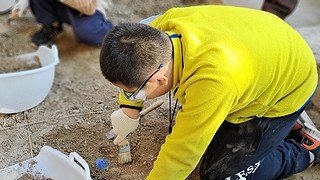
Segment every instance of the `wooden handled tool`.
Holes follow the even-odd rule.
[[[139,113],[140,117],[141,117],[147,114],[151,111],[162,105],[164,101],[163,100],[159,100],[155,102],[151,105],[143,110]]]
[[[159,100],[155,102],[151,105],[140,112],[139,115],[141,117],[147,114],[158,107],[162,105],[164,101],[163,100]],[[112,128],[106,135],[107,138],[110,139],[111,139],[117,136],[114,132]]]
[[[126,138],[118,144],[118,161],[121,165],[122,164],[128,163],[132,161],[131,155],[130,144]],[[141,117],[145,115],[156,108],[162,105],[163,104],[163,100],[158,100],[148,107],[140,112],[139,114],[140,116]],[[113,131],[112,129],[111,131]]]
[[[128,163],[132,161],[131,155],[131,151],[130,144],[126,138],[122,140],[118,145],[118,161],[121,165],[122,164]]]

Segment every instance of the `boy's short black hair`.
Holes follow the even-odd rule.
[[[111,29],[104,39],[100,55],[100,66],[102,73],[105,77],[107,79],[113,83],[121,82],[124,85],[130,88],[138,87],[151,73],[155,71],[160,64],[164,64],[172,59],[172,52],[170,39],[166,33],[160,30],[144,24],[136,23],[124,23]]]

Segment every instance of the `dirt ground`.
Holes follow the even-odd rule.
[[[29,110],[20,113],[10,114],[0,114],[0,169],[36,156],[44,145],[50,146],[67,155],[71,152],[76,152],[84,158],[89,165],[92,179],[122,179],[126,180],[137,179],[145,179],[151,169],[168,132],[169,121],[168,116],[169,106],[167,94],[156,99],[163,99],[165,103],[160,107],[142,118],[140,125],[137,130],[128,136],[131,145],[132,163],[121,165],[117,163],[118,150],[111,140],[107,139],[105,135],[111,128],[110,121],[110,114],[118,108],[117,100],[118,90],[105,80],[100,71],[99,62],[100,47],[92,47],[77,43],[69,26],[65,26],[65,31],[62,37],[56,43],[59,50],[60,63],[56,66],[55,79],[51,91],[41,104]],[[160,14],[173,7],[188,6],[180,1],[172,0],[114,0],[110,0],[111,7],[106,9],[109,19],[116,24],[124,22],[137,22],[150,16]],[[35,51],[30,43],[30,36],[40,28],[29,11],[26,16],[12,22],[8,33],[0,35],[0,57],[13,56]],[[306,111],[320,129],[320,107],[318,103],[320,99],[320,87]],[[305,179],[312,180],[319,179],[320,167],[314,167],[286,179],[295,180]],[[105,170],[96,169],[95,162],[98,158],[105,158],[109,164],[109,168]],[[197,169],[187,178],[191,180],[198,179]],[[0,15],[0,23],[4,23],[8,15]],[[156,100],[149,100],[145,103],[146,107]]]

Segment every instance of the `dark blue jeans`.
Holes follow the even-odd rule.
[[[102,13],[97,10],[94,14],[89,16],[83,15],[77,11],[61,3],[57,0],[29,0],[30,4],[30,7],[38,22],[45,25],[52,24],[55,22],[64,22],[71,25],[73,29],[75,36],[78,42],[84,43],[90,45],[101,45],[105,35],[114,25],[110,22],[105,20]]]
[[[208,147],[206,152],[203,157],[200,169],[200,177],[205,180],[216,179],[251,179],[264,180],[281,179],[302,171],[308,167],[310,159],[309,155],[309,151],[299,144],[291,140],[284,140],[290,131],[303,110],[283,117],[273,118],[255,118],[247,122],[239,124],[233,124],[226,121],[222,124]]]

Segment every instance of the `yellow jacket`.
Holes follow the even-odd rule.
[[[224,6],[198,6],[196,7],[178,8],[170,9],[163,15],[154,20],[150,25],[166,32],[170,35],[174,34],[181,35],[181,38],[171,38],[174,45],[174,79],[172,91],[176,92],[175,97],[182,105],[182,109],[178,112],[172,134],[167,136],[166,141],[162,146],[154,166],[147,179],[185,179],[196,166],[217,130],[224,120],[234,123],[241,123],[256,117],[278,117],[287,115],[297,111],[310,99],[317,86],[317,76],[316,63],[312,51],[300,35],[292,28],[279,18],[269,13],[257,10]]]

